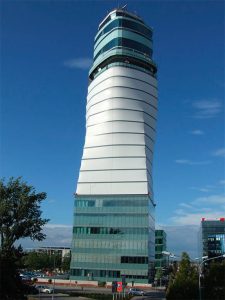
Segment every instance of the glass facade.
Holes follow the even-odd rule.
[[[165,267],[167,263],[167,259],[162,253],[162,251],[166,251],[166,234],[164,230],[155,230],[155,268],[161,268]]]
[[[95,42],[96,45],[97,43],[97,41],[104,35],[114,29],[119,27],[133,30],[138,33],[141,34],[149,39],[153,38],[152,37],[152,31],[148,28],[142,24],[140,24],[137,22],[136,22],[133,20],[124,19],[120,18],[121,19],[116,19],[112,21],[100,31],[96,37]]]
[[[148,47],[140,43],[129,39],[123,38],[115,38],[108,43],[95,55],[94,60],[96,60],[100,54],[102,54],[110,49],[117,47],[129,48],[145,54],[149,56],[151,56],[152,52],[152,50]]]
[[[107,275],[107,280],[111,280],[120,279],[121,275],[126,275],[126,278],[139,282],[148,281],[150,275],[148,271],[149,269],[149,262],[154,260],[154,240],[155,236],[154,227],[154,207],[151,200],[148,196],[137,196],[76,196],[75,203],[75,214],[73,231],[74,237],[72,246],[77,252],[72,254],[71,270],[72,279],[85,279],[104,280]],[[147,251],[150,245],[151,252]]]
[[[105,55],[113,50],[118,49],[128,52],[123,54],[132,57],[138,55],[145,61],[145,57],[151,59],[152,55],[152,29],[146,25],[139,19],[127,14],[123,14],[123,17],[118,15],[117,13],[111,15],[104,21],[104,25],[101,24],[100,28],[101,28],[96,36],[94,46],[94,67],[97,60],[97,64],[101,61],[105,59]]]
[[[210,257],[217,256],[221,255],[225,253],[225,222],[224,218],[222,218],[218,220],[207,220],[203,219],[201,223],[201,228],[200,232],[201,234],[201,238],[200,255],[202,256],[206,256]]]

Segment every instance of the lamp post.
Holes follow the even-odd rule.
[[[162,251],[162,254],[167,256],[168,258],[168,268],[169,266],[169,258],[177,258],[178,257],[178,258],[180,257],[176,255],[170,252],[166,251]]]
[[[167,264],[167,268],[168,272],[167,279],[169,282],[169,258],[173,258],[180,257],[168,251],[162,251],[162,254],[168,257]]]
[[[54,252],[54,256],[53,259],[54,257],[53,264],[53,272],[54,276],[53,281],[53,289],[52,300],[54,300],[55,288],[55,273],[54,275],[55,269],[55,254]]]
[[[205,256],[201,258],[203,259],[202,262],[199,263],[199,269],[198,267],[199,275],[199,300],[202,300],[201,285],[201,280],[202,270],[202,266],[203,266],[205,262],[216,259],[221,258],[225,258],[225,254],[211,258],[208,258],[208,256]]]

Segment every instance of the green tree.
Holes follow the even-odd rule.
[[[204,286],[203,293],[203,299],[206,300],[212,300],[210,299],[219,300],[224,300],[225,298],[225,261],[221,262],[215,261],[216,262],[211,262],[208,267],[209,268],[206,268],[204,273],[203,288]]]
[[[42,201],[46,198],[46,193],[36,193],[34,187],[28,185],[19,178],[15,179],[11,177],[6,185],[2,179],[0,182],[0,223],[1,245],[1,251],[4,253],[11,252],[14,246],[14,244],[18,239],[28,237],[34,240],[42,241],[45,237],[45,234],[42,233],[42,227],[50,220],[41,218],[42,211],[40,209],[40,205]]]
[[[34,187],[27,185],[27,183],[23,182],[21,178],[10,178],[6,184],[4,180],[0,180],[0,244],[1,246],[0,251],[1,269],[0,298],[3,299],[12,300],[23,299],[23,294],[22,287],[17,271],[21,260],[22,252],[22,247],[15,247],[15,242],[21,238],[29,237],[33,240],[41,241],[45,238],[45,234],[42,233],[42,227],[49,221],[46,219],[41,219],[41,213],[40,204],[46,197],[46,193],[36,193]],[[10,285],[6,284],[10,282]]]
[[[156,284],[161,286],[161,280],[163,275],[163,271],[162,268],[157,268],[156,270],[155,277],[155,281],[158,283]]]
[[[62,261],[62,263],[61,267],[64,272],[66,272],[70,270],[71,254],[69,253],[65,255]]]
[[[28,253],[24,256],[24,257],[23,261],[26,268],[32,270],[52,271],[56,269],[62,269],[62,259],[60,254],[56,253],[51,254],[44,252],[37,252],[33,251]]]
[[[47,254],[45,253],[38,253],[34,251],[33,251],[31,252],[30,252],[24,256],[23,260],[25,268],[29,269],[30,270],[42,270],[48,266],[49,262],[49,258]]]
[[[187,253],[183,252],[182,255],[180,263],[176,273],[171,276],[166,294],[166,299],[169,300],[193,300],[198,299],[198,273],[195,267],[191,265],[190,259]]]

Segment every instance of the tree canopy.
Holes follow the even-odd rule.
[[[1,244],[1,248],[2,252],[10,252],[13,248],[14,244],[18,239],[28,237],[34,240],[40,241],[44,239],[45,235],[42,231],[42,227],[50,220],[46,219],[42,219],[41,216],[42,212],[40,208],[40,204],[46,197],[46,193],[36,193],[35,188],[32,186],[27,185],[27,183],[23,182],[21,178],[10,178],[7,184],[2,179],[0,182],[0,222]]]
[[[198,273],[195,267],[191,265],[190,259],[187,253],[183,252],[182,255],[180,263],[177,271],[176,272],[170,279],[169,285],[167,291],[166,299],[169,300],[193,300],[198,299]]]
[[[42,232],[42,228],[48,221],[48,219],[42,219],[41,216],[42,212],[40,207],[41,203],[46,197],[46,193],[36,193],[35,188],[28,185],[20,178],[10,178],[6,184],[4,180],[0,180],[0,247],[0,259],[1,271],[0,298],[10,300],[19,300],[24,299],[24,287],[18,274],[18,270],[21,266],[21,259],[23,255],[22,248],[21,246],[16,247],[15,242],[21,238],[29,237],[33,240],[41,241],[45,238],[45,234]]]
[[[215,300],[224,300],[225,298],[225,260],[218,262],[216,259],[213,263],[213,261],[206,267],[204,271],[203,286],[203,299],[208,300],[214,299]]]

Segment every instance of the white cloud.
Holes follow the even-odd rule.
[[[56,201],[55,199],[49,198],[51,199],[47,198],[47,202],[50,204],[57,202]]]
[[[192,190],[195,190],[206,193],[210,191],[210,189],[208,188],[201,188],[195,187],[191,187]]]
[[[92,59],[88,58],[76,58],[74,59],[68,60],[64,62],[64,66],[68,67],[69,68],[76,69],[80,69],[84,70],[89,69],[93,61]]]
[[[57,228],[70,228],[71,230],[72,226],[72,225],[58,224],[47,224],[46,223],[45,228],[54,228],[52,229]]]
[[[214,99],[216,100],[207,100],[197,101],[193,103],[193,107],[195,108],[196,112],[195,111],[194,117],[200,119],[208,119],[216,117],[222,110],[222,106],[221,101]]]
[[[174,161],[179,164],[190,165],[206,165],[211,163],[211,161],[195,161],[184,159],[178,159]]]
[[[204,135],[204,132],[201,130],[197,129],[190,132],[190,133],[194,135]]]
[[[193,259],[197,257],[198,257],[198,234],[200,227],[200,223],[199,221],[197,225],[167,225],[163,224],[161,225],[157,224],[156,227],[158,229],[164,229],[167,235],[167,249],[168,251],[173,253],[178,256],[180,256],[182,252],[187,252],[190,256]]]
[[[171,223],[177,225],[196,225],[200,224],[201,218],[216,219],[225,216],[225,195],[221,194],[217,195],[212,195],[203,197],[199,197],[189,203],[183,203],[179,204],[179,208],[178,208],[174,211],[174,215],[170,218]]]
[[[39,241],[33,241],[27,238],[26,239],[22,239],[17,242],[17,244],[21,244],[24,249],[29,248],[33,248],[47,246],[65,247],[69,247],[71,246],[72,238],[72,226],[68,225],[58,224],[46,224],[43,229],[43,233],[47,234],[46,235],[46,239],[42,241],[38,242]]]
[[[213,152],[213,156],[224,157],[225,157],[225,148],[219,148],[221,149],[217,149],[217,150]]]
[[[186,208],[193,208],[193,206],[189,204],[185,203],[180,203],[179,206]]]
[[[213,219],[217,219],[221,217],[225,214],[225,212],[218,211],[206,212],[203,209],[202,213],[198,213],[194,212],[192,213],[184,212],[183,215],[177,215],[173,217],[170,219],[174,224],[179,225],[199,225],[201,221],[202,218]]]
[[[203,204],[210,204],[214,205],[221,204],[225,204],[225,195],[210,195],[212,196],[200,197],[191,202],[193,204],[198,204],[196,205]]]

